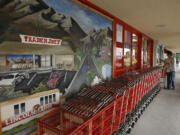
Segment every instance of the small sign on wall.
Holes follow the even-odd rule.
[[[116,59],[117,57],[116,62],[116,68],[118,69],[122,68],[123,65],[122,64],[123,60],[122,62],[123,58],[123,48],[117,47],[116,50]]]
[[[122,59],[123,55],[123,48],[121,48],[117,47],[116,50],[116,56],[119,58],[117,59]]]
[[[116,38],[117,42],[123,43],[122,42],[122,26],[118,24],[116,26],[116,36],[117,40]]]
[[[43,37],[39,37],[27,35],[23,35],[21,34],[19,35],[21,39],[22,44],[23,43],[33,44],[46,45],[61,45],[62,41],[61,39],[47,38]]]

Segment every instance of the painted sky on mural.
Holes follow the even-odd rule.
[[[87,32],[94,28],[97,30],[99,29],[103,29],[107,27],[110,27],[112,30],[112,21],[109,20],[104,17],[97,14],[77,4],[76,4],[70,0],[44,0],[45,2],[57,12],[59,13],[63,13],[64,15],[73,17],[76,21],[81,27],[85,32]]]
[[[33,57],[33,55],[7,55],[7,59],[12,59],[10,58],[17,59],[22,59],[23,58],[28,59],[32,59]],[[35,55],[35,59],[38,59],[39,56],[37,55]]]

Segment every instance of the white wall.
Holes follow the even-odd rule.
[[[63,68],[61,69],[66,69],[70,70],[73,69],[74,65],[74,55],[56,55],[55,58],[56,67]]]
[[[46,95],[40,95],[42,96],[26,100],[22,100],[21,101],[6,105],[2,106],[1,107],[1,120],[2,122],[8,119],[9,118],[13,118],[15,117],[14,110],[14,105],[19,104],[19,108],[20,108],[20,104],[25,102],[26,106],[25,104],[25,112],[27,112],[32,111],[34,106],[38,104],[40,104],[40,97],[45,97]],[[52,110],[52,104],[59,104],[60,100],[59,101],[60,93],[58,92],[54,92],[50,94],[46,94],[48,95],[47,96],[54,94],[56,94],[56,102],[51,102],[53,103],[46,105],[50,108],[49,109],[45,111],[32,116],[23,120],[22,120],[10,125],[3,128],[2,131],[10,130],[10,129],[15,127],[21,124],[24,124],[36,118],[38,118],[42,116]],[[45,105],[45,98],[44,100],[44,107]],[[18,115],[16,116],[18,116],[22,115],[20,114]],[[23,99],[23,97],[21,98]]]

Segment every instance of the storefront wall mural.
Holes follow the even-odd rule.
[[[68,96],[72,95],[85,87],[89,87],[103,80],[110,79],[112,76],[112,21],[88,9],[69,0],[17,0],[3,1],[0,1],[0,78],[0,102],[10,100],[18,97],[22,97],[40,92],[58,88],[60,92]]]

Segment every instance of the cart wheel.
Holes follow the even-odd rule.
[[[133,122],[131,126],[133,128],[134,128],[135,122]]]
[[[135,120],[136,123],[138,121],[138,117],[136,117]]]
[[[131,128],[127,128],[129,129],[125,132],[129,134],[130,134],[131,130]]]

